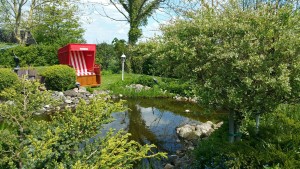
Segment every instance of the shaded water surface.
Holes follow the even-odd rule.
[[[113,117],[116,119],[112,123],[108,124],[104,127],[104,134],[109,128],[113,128],[117,130],[122,129],[127,131],[132,134],[131,139],[135,140],[142,144],[154,144],[162,151],[173,153],[177,150],[182,148],[182,144],[177,141],[178,139],[176,135],[176,127],[188,123],[196,123],[205,122],[209,120],[215,122],[219,122],[222,118],[222,114],[216,113],[212,113],[208,114],[203,112],[200,106],[196,104],[189,103],[185,102],[178,102],[172,99],[159,99],[155,98],[151,99],[143,99],[139,98],[137,99],[127,99],[127,103],[128,111],[124,112],[113,113]],[[187,109],[190,112],[186,112]]]

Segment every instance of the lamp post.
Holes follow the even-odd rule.
[[[121,57],[122,65],[122,82],[124,79],[124,65],[126,58],[126,57],[123,53]]]

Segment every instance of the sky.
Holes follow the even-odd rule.
[[[104,14],[104,12],[109,16],[116,19],[125,19],[116,9],[113,5],[109,4],[109,0],[83,0],[84,4],[84,14],[80,15],[82,26],[85,30],[84,39],[89,43],[96,43],[96,44],[104,42],[108,43],[112,42],[114,38],[123,39],[127,41],[128,37],[127,35],[129,28],[129,23],[122,21],[115,21],[104,16],[102,16],[98,13]],[[143,34],[141,41],[144,41],[156,35],[160,35],[159,27],[160,23],[164,23],[169,20],[168,16],[162,14],[162,12],[156,12],[154,15],[155,19],[149,18],[147,26],[143,27],[142,26]],[[156,21],[158,18],[159,22]],[[85,3],[88,1],[90,3]],[[102,3],[102,5],[99,4]]]

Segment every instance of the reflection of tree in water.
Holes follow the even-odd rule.
[[[143,119],[142,114],[138,108],[137,103],[135,102],[128,102],[128,109],[129,107],[130,111],[128,111],[129,124],[128,125],[128,132],[132,134],[130,138],[136,141],[137,141],[142,144],[154,144],[159,147],[162,148],[162,144],[157,138],[157,137],[150,129],[146,124],[146,121]]]

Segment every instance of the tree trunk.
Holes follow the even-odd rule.
[[[236,138],[235,136],[235,141],[241,141],[241,136],[240,127],[240,123],[236,123],[236,124],[235,128],[236,126],[235,134]]]
[[[229,143],[233,143],[234,141],[234,134],[235,136],[234,130],[235,132],[234,127],[234,119],[235,113],[234,111],[230,111],[229,116],[228,123],[229,121]]]
[[[256,133],[257,135],[259,131],[260,119],[260,115],[258,114],[257,113],[255,117],[256,123]]]

